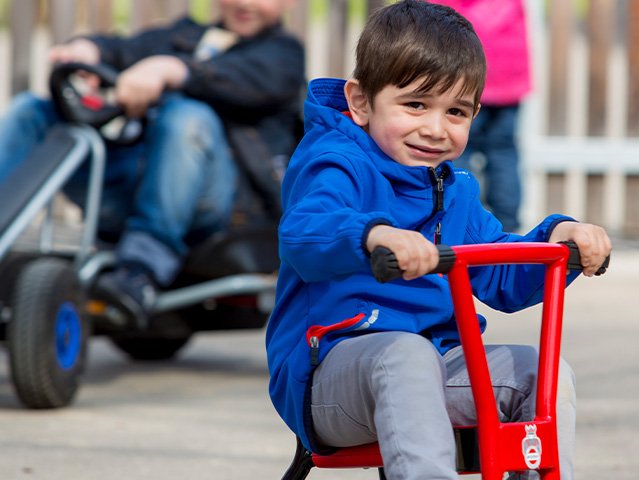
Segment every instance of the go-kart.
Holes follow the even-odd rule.
[[[127,118],[110,96],[118,74],[107,67],[71,63],[57,66],[50,76],[51,96],[61,115],[68,123],[52,130],[46,138],[11,175],[0,190],[0,311],[0,336],[8,350],[12,382],[20,402],[28,408],[55,408],[69,405],[77,392],[85,365],[90,337],[103,334],[132,359],[168,359],[175,355],[197,331],[229,329],[262,328],[266,322],[271,309],[278,265],[276,227],[272,218],[235,227],[211,237],[192,250],[173,284],[161,291],[152,310],[148,328],[136,329],[116,306],[91,298],[91,287],[100,274],[114,267],[115,257],[112,246],[101,241],[98,216],[105,161],[105,142],[134,143],[143,132],[144,123]],[[55,240],[51,201],[84,162],[91,162],[79,242],[71,247],[57,247]],[[39,228],[37,246],[23,247],[23,233],[44,210],[45,214]],[[100,86],[95,92],[86,88],[86,74],[98,76]]]

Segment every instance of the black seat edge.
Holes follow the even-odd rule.
[[[5,232],[24,209],[35,194],[39,191],[56,169],[64,160],[75,144],[75,140],[65,128],[54,128],[40,145],[35,147],[31,154],[12,171],[2,182],[0,190],[0,232]]]

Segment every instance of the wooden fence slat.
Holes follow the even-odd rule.
[[[91,32],[102,33],[113,33],[113,4],[112,0],[95,0],[93,1],[89,1],[87,7],[87,26]]]
[[[605,193],[605,176],[600,173],[595,174],[589,174],[586,178],[586,190],[585,221],[595,224],[601,225],[606,223],[606,219],[604,217]]]
[[[629,136],[639,137],[639,0],[630,0],[628,5],[627,26],[627,40],[626,44],[627,48],[628,82],[628,97],[627,130]]]
[[[129,28],[132,32],[147,28],[157,24],[162,21],[166,20],[166,2],[159,0],[135,0],[132,4],[131,13],[131,17],[129,21]]]
[[[635,206],[634,208],[627,208],[624,220],[624,233],[630,236],[639,237],[639,209],[635,205],[639,205],[639,175],[629,175],[626,180],[627,184],[626,189],[626,195],[625,204],[631,206]]]
[[[189,7],[190,3],[189,0],[168,0],[166,11],[165,10],[166,17],[172,19],[181,17],[189,13]]]
[[[31,50],[32,33],[35,28],[37,12],[36,0],[11,1],[10,12],[10,23],[11,27],[10,36],[12,47],[10,58],[12,67],[11,69],[10,90],[12,95],[21,91],[28,90],[30,83],[30,72]]]
[[[548,6],[550,36],[549,51],[549,90],[547,111],[549,116],[548,121],[548,134],[553,135],[565,134],[567,130],[568,108],[567,96],[568,72],[568,60],[572,36],[574,32],[574,11],[571,0],[553,0]]]
[[[306,43],[307,37],[308,13],[308,1],[298,1],[291,11],[287,19],[287,27],[304,43]]]
[[[346,43],[346,34],[348,23],[347,15],[348,7],[346,0],[331,0],[329,3],[328,26],[330,29],[330,34],[328,38],[328,53],[329,57],[328,66],[329,70],[328,74],[333,77],[340,77],[344,76],[344,68],[345,64],[344,59],[344,46]]]
[[[76,0],[49,0],[48,19],[52,42],[55,44],[63,42],[69,38],[73,34],[76,29],[77,22],[76,11],[77,4]]]
[[[588,122],[588,134],[594,136],[603,136],[606,129],[606,96],[608,84],[608,62],[612,43],[614,11],[617,4],[616,0],[590,0],[588,14],[589,57]]]

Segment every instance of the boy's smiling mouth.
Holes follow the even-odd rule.
[[[407,143],[406,146],[413,152],[419,155],[431,157],[440,155],[444,153],[444,150],[427,146],[418,145]]]

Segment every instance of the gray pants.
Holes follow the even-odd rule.
[[[312,391],[312,415],[317,436],[322,443],[337,447],[350,446],[378,441],[388,480],[437,479],[458,479],[455,467],[455,446],[452,425],[472,425],[477,422],[467,370],[461,348],[455,348],[442,357],[428,340],[418,335],[401,332],[385,332],[364,335],[343,341],[331,350],[314,373]],[[501,421],[527,421],[534,417],[536,376],[538,357],[537,348],[521,345],[495,345],[485,347]],[[560,366],[557,405],[557,416],[561,480],[573,480],[572,456],[575,440],[575,419],[576,403],[574,374],[563,360]],[[520,478],[534,478],[532,473]]]

